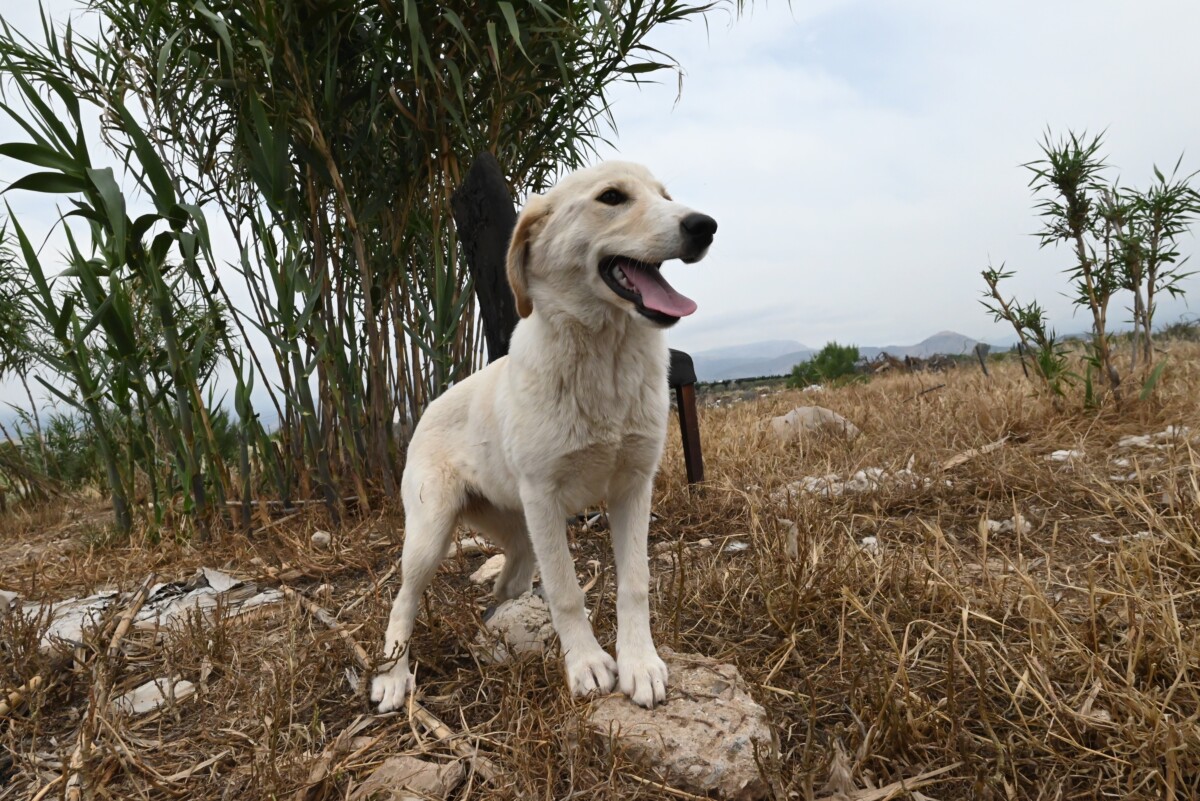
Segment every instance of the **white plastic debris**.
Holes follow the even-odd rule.
[[[152,680],[114,699],[111,703],[114,710],[129,716],[141,715],[154,710],[170,701],[178,702],[194,694],[196,688],[192,682],[174,677]]]
[[[829,409],[817,406],[801,406],[793,409],[784,415],[772,418],[770,422],[771,430],[780,442],[788,443],[804,437],[805,433],[823,431],[838,433],[850,440],[857,438],[861,432],[853,423]]]
[[[1131,435],[1123,437],[1117,443],[1117,448],[1148,448],[1161,449],[1170,448],[1173,444],[1191,439],[1191,431],[1187,426],[1179,425],[1170,425],[1159,433],[1140,435]]]
[[[182,622],[190,614],[212,615],[219,607],[227,616],[236,616],[254,608],[280,602],[285,597],[281,591],[274,589],[260,590],[254,582],[240,580],[223,572],[209,568],[201,568],[189,580],[155,585],[134,619],[133,628],[141,630],[172,626]],[[57,641],[73,645],[83,643],[84,631],[95,627],[114,604],[124,603],[125,597],[116,591],[101,591],[90,596],[46,603],[26,602],[21,610],[25,616],[48,615],[49,624],[41,639],[41,648],[49,651]]]
[[[1026,534],[1032,531],[1032,526],[1024,516],[1018,513],[1012,518],[1003,521],[989,520],[986,521],[986,526],[989,532],[1002,534],[1011,533],[1016,533],[1022,535]]]
[[[840,475],[832,473],[820,476],[808,476],[774,491],[769,498],[778,506],[782,506],[804,494],[828,497],[875,492],[887,488],[917,489],[932,486],[932,481],[915,473],[910,467],[890,472],[880,467],[870,467],[858,471],[844,480]]]

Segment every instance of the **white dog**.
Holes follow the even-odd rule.
[[[521,319],[512,337],[510,353],[457,385],[429,406],[411,440],[401,486],[407,522],[402,557],[403,582],[390,613],[383,654],[389,661],[373,681],[371,696],[382,712],[398,708],[413,685],[408,647],[420,598],[446,553],[459,520],[502,547],[507,558],[493,590],[499,602],[527,593],[537,566],[561,645],[570,689],[576,694],[611,691],[616,683],[637,704],[648,707],[665,700],[668,670],[655,649],[649,621],[647,539],[653,479],[662,453],[668,417],[667,350],[663,330],[695,310],[696,304],[673,289],[659,273],[661,262],[678,258],[689,264],[705,256],[718,224],[675,201],[643,166],[611,161],[570,175],[544,195],[530,197],[518,220],[508,254],[508,275]],[[565,531],[566,517],[607,499],[617,577],[617,660],[599,646],[588,621]]]

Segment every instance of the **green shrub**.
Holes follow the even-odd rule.
[[[792,388],[801,388],[814,384],[837,382],[849,376],[855,376],[855,365],[859,358],[858,346],[850,345],[843,346],[834,341],[827,343],[815,357],[808,361],[795,365],[786,385]]]

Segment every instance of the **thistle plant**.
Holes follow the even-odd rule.
[[[1154,299],[1162,292],[1182,296],[1183,264],[1177,244],[1200,211],[1200,196],[1190,183],[1195,174],[1180,178],[1178,161],[1169,180],[1156,166],[1154,183],[1147,191],[1125,188],[1102,177],[1109,168],[1102,154],[1103,137],[1071,134],[1056,139],[1048,132],[1041,143],[1042,158],[1024,166],[1033,174],[1029,184],[1038,200],[1035,207],[1043,225],[1037,234],[1041,247],[1066,245],[1074,262],[1065,270],[1071,283],[1075,306],[1088,309],[1092,327],[1086,348],[1086,402],[1090,405],[1108,394],[1120,401],[1122,380],[1111,330],[1110,312],[1113,299],[1124,291],[1132,294],[1132,323],[1134,328],[1129,369],[1143,380],[1143,396],[1157,381],[1163,365],[1152,368]],[[1035,301],[1025,304],[1002,295],[998,284],[1013,273],[1002,269],[982,272],[987,288],[983,303],[996,319],[1009,321],[1025,349],[1036,355],[1037,372],[1055,394],[1079,377],[1068,369],[1068,355],[1046,324],[1045,310]]]

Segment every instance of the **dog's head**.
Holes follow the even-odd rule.
[[[717,227],[716,221],[672,200],[662,185],[642,166],[625,162],[608,162],[570,174],[544,195],[532,195],[520,214],[508,254],[508,275],[521,317],[528,317],[536,307],[548,313],[564,313],[590,322],[611,314],[625,314],[658,327],[668,327],[696,310],[696,303],[674,290],[660,273],[661,263],[677,258],[689,264],[704,258]]]

